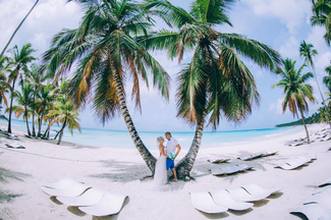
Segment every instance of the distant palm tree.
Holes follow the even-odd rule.
[[[40,70],[40,66],[33,64],[29,70],[26,76],[26,80],[33,86],[33,94],[32,101],[29,106],[29,107],[31,110],[31,114],[32,132],[32,136],[35,137],[37,136],[36,131],[36,126],[35,122],[36,112],[38,107],[36,101],[38,94],[43,86],[47,78],[42,70],[41,72]]]
[[[310,66],[312,69],[315,81],[320,94],[322,100],[322,104],[325,105],[325,100],[322,92],[320,86],[316,73],[315,66],[314,67],[313,57],[317,55],[318,53],[317,51],[312,44],[305,42],[307,41],[302,41],[299,48],[300,54],[304,59],[306,64]]]
[[[51,117],[53,121],[57,123],[62,124],[62,126],[58,132],[55,138],[55,140],[58,136],[58,140],[57,142],[58,146],[61,143],[65,127],[66,128],[68,128],[72,133],[74,129],[76,129],[80,130],[80,128],[77,109],[75,109],[74,105],[71,101],[71,100],[64,96],[60,96],[55,104],[53,109],[49,111],[48,115],[45,117]]]
[[[6,74],[9,70],[8,58],[6,57],[0,57],[0,119],[3,119],[8,120],[2,113],[3,104],[5,104],[6,108],[8,106],[8,102],[7,100],[6,93],[9,91],[10,85],[8,84]]]
[[[37,118],[37,137],[42,137],[42,127],[45,117],[48,113],[53,108],[53,104],[55,100],[56,96],[56,91],[53,84],[49,83],[42,85],[37,95],[35,102]]]
[[[331,97],[331,66],[329,66],[325,68],[325,73],[326,71],[327,75],[323,77],[323,81],[329,92],[330,99]]]
[[[314,76],[311,72],[303,73],[304,67],[305,69],[306,64],[304,64],[298,69],[296,69],[296,61],[289,59],[283,60],[283,67],[278,69],[277,72],[282,78],[278,83],[273,86],[283,88],[283,90],[285,95],[282,106],[284,113],[287,109],[292,113],[295,118],[300,116],[305,129],[306,134],[307,142],[310,143],[310,139],[308,130],[307,126],[305,122],[305,118],[304,113],[308,112],[309,108],[308,101],[313,102],[315,99],[313,95],[313,90],[311,85],[306,82]]]
[[[13,110],[16,114],[16,117],[20,117],[22,114],[25,121],[27,130],[27,133],[30,137],[31,135],[29,123],[29,119],[31,111],[29,108],[30,103],[33,101],[33,86],[29,83],[24,81],[21,91],[16,91],[15,96],[16,96],[17,104],[16,106],[13,106]]]
[[[179,74],[177,96],[178,116],[182,117],[196,125],[195,132],[191,146],[185,157],[178,163],[177,168],[178,177],[185,180],[189,177],[201,144],[201,140],[206,120],[216,129],[222,117],[229,120],[237,122],[247,117],[251,112],[253,103],[258,102],[259,96],[253,75],[243,61],[243,57],[247,58],[262,67],[274,69],[281,60],[280,55],[268,46],[257,41],[235,33],[226,33],[219,30],[219,25],[231,24],[229,18],[226,13],[233,0],[197,0],[193,2],[192,8],[189,12],[164,0],[146,0],[144,4],[146,9],[152,14],[159,15],[169,24],[175,27],[174,31],[163,30],[143,40],[147,48],[154,49],[167,49],[171,58],[178,57],[179,61],[183,59],[185,51],[192,51],[193,56],[185,67]]]
[[[1,52],[0,57],[3,56],[7,49],[14,37],[17,32],[28,17],[31,13],[33,10],[37,5],[39,1],[40,0],[36,0],[35,2],[28,12],[24,17],[17,27],[16,28],[12,34],[10,38]]]
[[[54,37],[51,47],[44,55],[45,64],[51,73],[56,73],[55,78],[60,74],[70,69],[74,63],[78,64],[71,83],[71,91],[75,104],[79,106],[84,104],[88,99],[88,97],[93,95],[93,106],[103,122],[114,117],[116,113],[120,112],[128,129],[130,135],[136,147],[150,170],[154,173],[154,168],[156,160],[141,140],[135,127],[127,106],[126,99],[126,93],[124,85],[127,79],[132,77],[133,81],[132,96],[140,109],[140,86],[143,81],[148,86],[148,76],[152,77],[153,85],[160,91],[162,96],[168,98],[169,94],[168,90],[169,78],[168,74],[137,39],[146,38],[152,27],[152,21],[141,8],[140,5],[131,0],[101,0],[88,5],[79,27],[75,29],[62,31]]]
[[[328,45],[331,45],[331,1],[329,0],[312,0],[313,6],[312,10],[313,14],[311,18],[311,21],[312,25],[320,26],[324,26],[325,27],[325,31],[324,38]]]
[[[10,99],[8,123],[8,130],[7,130],[10,134],[12,131],[11,126],[12,112],[12,108],[14,99],[15,87],[17,79],[20,78],[20,84],[22,87],[23,83],[23,74],[27,72],[28,72],[28,66],[35,58],[31,55],[34,51],[30,43],[24,45],[19,50],[18,46],[14,46],[12,54],[13,54],[10,61],[11,62],[11,66],[12,68],[10,72],[8,81],[10,84]]]
[[[57,108],[56,104],[61,103],[57,100],[63,101],[61,100],[70,100],[71,98],[69,95],[69,81],[63,80],[55,89],[55,91],[57,95],[57,97],[49,108],[51,110],[46,114],[45,119],[46,122],[47,120],[47,127],[43,135],[44,140],[45,139],[49,139],[50,134],[50,130],[54,123],[56,123],[56,121],[57,115],[53,114],[50,114],[50,112]],[[54,138],[56,140],[60,133],[60,131],[58,131]]]

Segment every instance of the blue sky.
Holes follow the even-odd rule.
[[[302,64],[302,60],[299,56],[298,48],[301,41],[305,40],[314,44],[319,53],[315,58],[315,63],[320,82],[323,75],[324,68],[331,62],[331,52],[323,40],[323,29],[318,27],[310,27],[309,20],[311,7],[310,0],[246,0],[235,3],[229,13],[233,27],[225,26],[218,27],[219,31],[239,33],[263,42],[269,45],[280,52],[283,57],[289,57],[297,60],[298,64]],[[130,109],[136,125],[139,130],[186,130],[193,128],[184,121],[176,117],[175,92],[177,87],[176,82],[176,75],[190,58],[190,54],[186,53],[184,61],[180,64],[175,61],[169,60],[164,52],[159,51],[153,53],[172,77],[171,86],[171,96],[169,102],[165,102],[154,89],[142,88],[142,114],[134,109],[130,99],[128,99]],[[12,45],[16,44],[21,45],[26,42],[31,42],[37,50],[36,55],[41,53],[48,47],[51,37],[63,28],[76,27],[83,12],[80,6],[75,3],[68,3],[64,0],[42,0],[29,19],[18,33]],[[239,129],[272,127],[278,123],[292,121],[292,115],[288,113],[282,114],[281,109],[282,94],[280,89],[273,89],[272,85],[279,79],[275,75],[266,70],[259,68],[248,61],[247,63],[255,77],[258,89],[261,95],[261,101],[259,106],[255,106],[251,116],[239,124],[235,124],[222,120],[219,130]],[[0,45],[4,45],[10,34],[32,4],[34,0],[14,0],[8,1],[0,0]],[[102,123],[88,106],[81,111],[80,122],[83,127],[102,127]],[[104,127],[115,129],[125,129],[121,116],[111,120]],[[173,0],[174,4],[188,9],[193,1]],[[311,105],[311,112],[315,111],[320,105],[316,85],[311,81],[318,99],[316,104]],[[322,90],[326,92],[324,85]]]

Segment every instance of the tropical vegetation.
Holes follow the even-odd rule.
[[[44,55],[45,69],[55,74],[55,78],[72,69],[75,62],[79,64],[70,83],[71,94],[77,106],[82,106],[93,93],[94,108],[103,121],[113,117],[117,111],[121,113],[136,147],[149,168],[153,172],[156,159],[151,154],[140,138],[131,118],[127,107],[125,81],[130,75],[133,80],[132,95],[136,102],[137,107],[140,108],[140,85],[142,80],[148,87],[148,78],[153,77],[153,83],[164,97],[168,98],[169,76],[159,63],[150,55],[149,50],[166,49],[171,59],[177,57],[180,62],[185,52],[189,50],[193,51],[193,56],[189,64],[178,74],[179,86],[177,97],[178,101],[178,115],[196,125],[196,130],[190,150],[177,167],[179,178],[189,177],[197,154],[199,149],[207,115],[210,116],[208,121],[216,128],[222,115],[229,119],[237,122],[247,117],[252,109],[252,104],[258,101],[259,95],[257,91],[253,75],[243,61],[241,57],[246,57],[262,67],[274,69],[281,59],[278,53],[266,45],[238,34],[220,32],[216,26],[223,24],[231,24],[226,12],[232,1],[194,1],[191,13],[173,5],[169,1],[148,0],[140,4],[127,0],[107,0],[95,2],[91,1],[80,1],[87,6],[84,16],[78,28],[62,31],[54,37],[51,47]],[[152,28],[154,24],[154,15],[161,18],[170,26],[175,30],[163,30],[155,32]]]
[[[301,57],[304,58],[304,62],[305,62],[307,66],[310,66],[313,74],[313,77],[316,83],[317,88],[322,100],[322,104],[324,105],[325,103],[325,99],[323,94],[319,83],[316,74],[315,66],[314,64],[313,57],[317,55],[318,53],[317,51],[311,43],[307,43],[306,41],[302,41],[300,45],[299,50]]]
[[[254,76],[242,58],[249,59],[261,67],[273,70],[281,61],[280,55],[267,45],[239,34],[223,32],[218,26],[223,25],[232,25],[227,13],[233,1],[212,0],[202,1],[198,0],[194,1],[190,11],[173,5],[169,1],[151,0],[145,2],[145,7],[153,13],[158,15],[174,28],[170,30],[162,30],[141,41],[150,49],[167,49],[170,58],[177,57],[179,62],[183,59],[184,53],[192,52],[192,56],[185,66],[178,74],[177,104],[178,108],[178,116],[185,119],[196,127],[191,146],[187,154],[177,165],[177,172],[180,179],[189,177],[199,150],[204,127],[209,124],[216,130],[222,118],[232,121],[239,122],[244,119],[251,113],[253,104],[259,102],[259,94],[256,87]]]
[[[125,85],[127,79],[132,79],[132,91],[131,95],[134,99],[138,109],[141,109],[140,98],[140,89],[142,83],[149,87],[149,79],[152,78],[152,84],[159,90],[161,95],[167,100],[169,96],[168,86],[169,82],[169,77],[167,73],[154,57],[149,52],[141,41],[147,38],[153,27],[153,21],[144,10],[141,5],[130,0],[107,0],[98,2],[84,1],[87,7],[84,15],[80,24],[76,29],[64,30],[54,37],[50,48],[43,56],[45,64],[45,71],[54,74],[55,79],[59,78],[66,72],[72,69],[73,75],[69,87],[72,98],[76,106],[80,107],[90,100],[93,102],[93,107],[97,114],[103,122],[114,117],[117,113],[121,114],[127,126],[130,135],[136,147],[149,168],[153,173],[156,160],[145,145],[138,134],[128,109],[126,100],[127,92]],[[73,66],[74,62],[78,64]]]
[[[152,55],[155,50],[167,51],[169,59],[177,59],[180,64],[185,61],[177,75],[178,86],[176,96],[178,117],[182,118],[195,127],[194,137],[188,152],[176,167],[179,179],[188,179],[198,154],[204,129],[209,126],[216,130],[223,119],[238,123],[250,115],[254,104],[259,104],[259,95],[253,73],[245,62],[251,62],[268,71],[277,73],[282,79],[274,86],[282,88],[285,95],[283,103],[283,111],[289,110],[296,117],[300,117],[309,143],[309,133],[307,128],[305,115],[308,111],[309,102],[314,102],[313,90],[308,80],[314,77],[324,104],[318,114],[320,121],[330,121],[330,99],[325,100],[320,86],[318,82],[313,59],[317,52],[313,45],[303,41],[300,47],[300,54],[306,62],[298,68],[295,61],[290,59],[282,60],[279,53],[265,44],[237,33],[228,33],[222,28],[227,25],[232,26],[228,13],[235,0],[194,0],[190,10],[179,7],[166,0],[146,0],[137,2],[132,0],[75,0],[83,5],[84,14],[78,26],[72,29],[64,29],[53,37],[49,49],[43,53],[41,61],[34,56],[35,51],[30,44],[25,44],[21,47],[15,46],[8,52],[7,48],[19,28],[40,1],[36,2],[11,36],[0,57],[0,104],[5,107],[8,114],[8,132],[12,133],[12,115],[24,119],[27,135],[31,138],[56,139],[56,143],[61,144],[65,130],[80,130],[79,119],[79,110],[87,105],[91,105],[103,123],[118,115],[122,116],[134,144],[149,169],[153,174],[156,160],[140,137],[131,116],[127,103],[128,96],[134,100],[136,108],[141,111],[141,86],[154,86],[165,100],[169,100],[169,74]],[[313,15],[311,19],[313,25],[321,25],[325,27],[325,39],[330,45],[330,0],[313,0]],[[323,81],[330,92],[330,67],[328,67]],[[156,20],[165,22],[165,27],[160,30],[155,29]],[[306,71],[309,67],[313,73]]]
[[[74,129],[80,129],[78,118],[78,109],[74,107],[73,101],[68,95],[68,81],[62,79],[56,84],[53,83],[53,78],[46,74],[43,68],[35,63],[36,59],[34,55],[35,50],[33,49],[31,44],[25,44],[20,48],[16,46],[10,50],[9,56],[3,56],[0,60],[0,102],[8,114],[8,133],[12,133],[12,115],[14,112],[17,118],[23,118],[26,128],[26,135],[31,138],[53,139],[57,139],[57,144],[61,143],[63,135],[65,129],[69,129],[70,132]],[[51,138],[51,128],[55,126],[60,129]]]
[[[293,117],[300,117],[305,129],[307,142],[310,143],[310,138],[308,129],[305,120],[305,113],[307,113],[309,109],[309,102],[314,102],[315,100],[312,87],[307,81],[313,77],[313,74],[310,72],[304,72],[306,64],[301,65],[298,69],[296,66],[296,61],[287,58],[283,62],[283,66],[277,69],[277,73],[282,77],[280,81],[273,86],[283,88],[284,98],[282,105],[282,109],[284,113],[287,109],[293,114]]]
[[[313,8],[312,6],[312,11],[311,24],[315,26],[320,26],[324,27],[325,31],[324,38],[328,45],[331,45],[331,0],[312,0]]]

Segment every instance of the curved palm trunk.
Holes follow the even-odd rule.
[[[186,180],[186,179],[190,178],[190,173],[192,169],[198,153],[200,146],[204,128],[204,122],[205,124],[204,118],[197,122],[196,128],[194,138],[193,138],[191,146],[188,152],[182,160],[177,164],[176,169],[177,173],[177,177],[180,179]]]
[[[148,150],[139,136],[128,110],[126,102],[124,90],[121,78],[121,76],[117,73],[114,74],[116,93],[119,99],[120,108],[122,116],[126,125],[128,129],[128,131],[136,147],[146,164],[153,174],[154,174],[156,160],[154,156]]]
[[[47,127],[47,128],[43,135],[43,138],[48,139],[49,139],[49,135],[51,126],[51,122],[49,120]]]
[[[31,136],[30,127],[29,129],[28,115],[28,111],[26,106],[24,106],[24,112],[25,110],[24,117],[27,129],[27,132],[28,136]]]
[[[310,139],[308,130],[307,126],[305,122],[305,118],[302,110],[300,108],[301,119],[305,129],[307,140],[308,143],[310,143]]]
[[[53,139],[54,140],[56,140],[58,137],[60,133],[61,129],[56,133],[56,134]]]
[[[15,84],[16,82],[16,78],[14,78],[12,84],[11,89],[10,87],[11,92],[10,97],[10,105],[9,109],[8,124],[7,132],[10,133],[12,133],[11,124],[12,119],[12,115],[14,95]]]
[[[322,92],[320,86],[316,73],[314,65],[312,65],[313,73],[313,74],[315,81],[316,84],[322,100],[322,105],[327,109],[328,107],[326,101]],[[328,121],[328,123],[331,129],[331,121]]]
[[[322,100],[322,103],[325,107],[326,105],[326,104],[324,96],[321,90],[319,82],[316,75],[315,67],[313,66],[312,65],[313,73],[315,81],[316,84]]]
[[[58,135],[59,133],[59,139],[58,140],[57,145],[60,145],[61,141],[62,141],[63,133],[67,123],[67,119],[66,117],[62,127],[59,132]]]
[[[38,4],[39,0],[36,0],[36,1],[29,11],[28,12],[24,17],[17,27],[14,31],[7,43],[3,49],[1,53],[0,57],[3,56],[14,37],[17,32],[25,21],[30,14],[36,6]]]

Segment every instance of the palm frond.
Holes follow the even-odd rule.
[[[235,49],[239,53],[244,56],[249,58],[257,64],[262,67],[266,67],[270,69],[270,70],[274,70],[281,62],[281,57],[279,53],[268,46],[255,40],[247,38],[239,34],[235,34],[221,33],[219,37],[220,43],[228,46]]]
[[[203,23],[216,24],[221,24],[225,23],[231,26],[233,26],[232,25],[229,18],[226,14],[227,10],[235,1],[236,0],[196,0],[193,2],[192,9],[192,13],[197,19]]]

